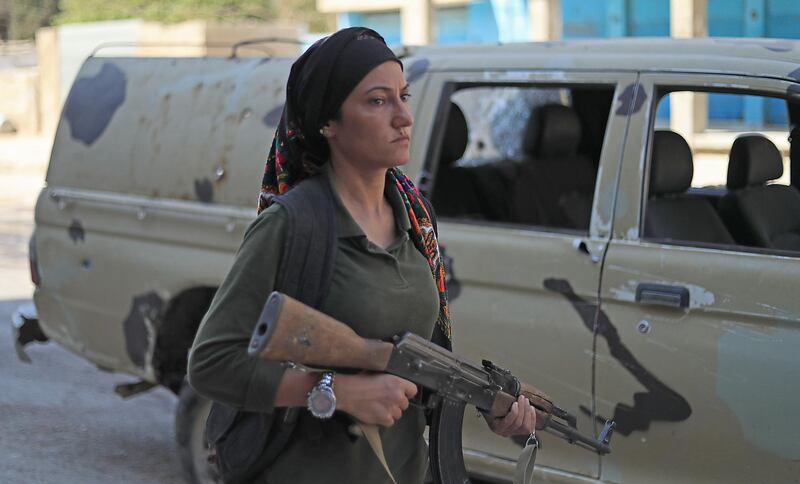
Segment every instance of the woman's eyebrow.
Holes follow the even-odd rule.
[[[380,90],[391,91],[394,89],[388,86],[374,86],[366,91],[366,93],[368,93],[374,90]],[[405,91],[409,89],[410,85],[406,84],[401,90],[401,91]]]

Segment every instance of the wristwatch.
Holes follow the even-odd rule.
[[[336,407],[336,398],[333,389],[334,374],[331,372],[324,372],[319,381],[308,394],[307,403],[307,407],[311,414],[316,417],[322,419],[328,419],[334,414]]]

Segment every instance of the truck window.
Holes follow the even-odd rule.
[[[613,87],[517,86],[493,86],[482,85],[460,88],[451,95],[431,194],[438,216],[458,221],[474,223],[498,223],[529,226],[539,229],[588,233],[597,171],[608,117],[613,97]]]
[[[784,99],[757,95],[731,92],[702,92],[661,90],[656,119],[650,133],[649,177],[644,210],[644,239],[670,244],[689,245],[711,245],[730,250],[787,251],[800,253],[800,191],[790,184],[790,129],[786,113],[797,108]],[[711,119],[705,131],[693,134],[679,133],[671,129],[669,111],[670,98],[692,93],[708,106],[707,100],[725,101],[724,106],[741,106],[747,114],[742,118],[724,121]]]

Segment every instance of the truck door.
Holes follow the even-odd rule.
[[[561,405],[577,415],[579,430],[591,434],[591,420],[579,409],[591,407],[592,321],[596,306],[602,257],[609,235],[614,193],[627,119],[629,99],[626,88],[633,83],[634,75],[625,73],[577,73],[562,71],[489,71],[485,72],[437,72],[429,75],[425,102],[420,104],[415,124],[433,128],[418,130],[427,160],[418,177],[432,200],[438,216],[440,235],[449,274],[448,289],[452,306],[454,350],[474,361],[489,359],[549,393]],[[472,408],[465,417],[463,433],[465,460],[470,471],[488,476],[509,478],[526,437],[510,439],[495,436]],[[544,434],[536,466],[544,476],[599,476],[598,456]]]
[[[729,175],[735,157],[727,152],[736,137],[753,138],[752,127],[731,127],[702,134],[679,135],[680,119],[658,116],[671,101],[673,117],[688,95],[701,105],[708,94],[741,98],[732,101],[758,104],[780,102],[784,110],[794,102],[785,96],[795,84],[785,81],[716,74],[653,74],[642,75],[636,91],[642,108],[632,113],[626,143],[612,237],[604,265],[601,290],[602,308],[597,318],[598,333],[596,377],[598,415],[618,421],[612,454],[602,460],[602,479],[617,482],[752,482],[765,480],[792,482],[800,475],[800,448],[795,441],[800,429],[795,410],[800,406],[800,359],[796,358],[800,340],[800,304],[795,293],[800,270],[800,253],[755,245],[742,238],[744,213],[732,214],[724,209],[741,192]],[[762,134],[787,151],[788,127],[785,122]],[[769,160],[759,155],[748,161],[761,168]],[[783,176],[768,183],[788,185],[788,172]],[[766,220],[781,215],[776,212],[758,215]],[[717,147],[717,155],[706,149],[712,141]],[[780,164],[777,148],[771,161]],[[784,166],[788,168],[788,156],[784,153]]]

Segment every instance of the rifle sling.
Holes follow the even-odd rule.
[[[396,484],[396,481],[390,469],[386,460],[382,445],[382,443],[377,425],[366,424],[359,422],[356,423],[385,470],[394,484]]]
[[[538,448],[538,443],[534,438],[534,443],[526,445],[519,457],[515,469],[515,474],[513,484],[532,484],[534,479],[534,473],[533,473],[536,456]]]

